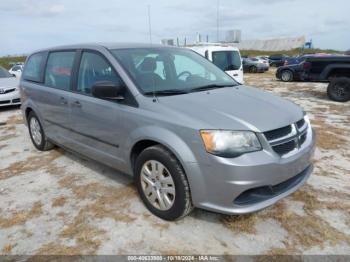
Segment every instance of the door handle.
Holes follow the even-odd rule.
[[[69,104],[68,103],[67,100],[63,97],[60,97],[60,104],[65,105]]]
[[[73,106],[80,108],[82,107],[81,103],[78,101],[76,101],[72,103],[72,107]]]

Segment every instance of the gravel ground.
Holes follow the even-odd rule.
[[[326,85],[317,83],[284,83],[274,80],[273,71],[262,74],[245,74],[246,84],[253,85],[291,100],[300,105],[307,111],[318,134],[318,139],[314,162],[315,166],[314,172],[307,184],[294,194],[282,200],[275,205],[262,211],[250,215],[238,216],[227,216],[196,209],[188,217],[176,222],[165,222],[150,214],[140,201],[130,178],[100,164],[83,159],[59,149],[55,149],[49,152],[38,152],[32,145],[18,108],[0,109],[0,122],[7,122],[0,126],[0,254],[7,254],[165,254],[350,254],[350,102],[344,104],[328,101],[325,91]]]

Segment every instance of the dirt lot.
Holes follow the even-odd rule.
[[[0,253],[5,254],[159,254],[334,254],[350,254],[350,103],[342,104],[329,101],[326,96],[325,84],[311,83],[283,83],[274,80],[273,72],[261,74],[246,74],[246,83],[269,91],[291,100],[300,105],[307,111],[318,134],[318,141],[315,156],[315,170],[307,184],[300,190],[273,206],[255,214],[242,216],[225,216],[196,209],[190,216],[176,222],[165,222],[151,215],[142,204],[137,195],[131,179],[99,164],[78,157],[59,149],[48,152],[38,152],[32,145],[18,108],[12,109],[0,110],[0,122],[6,122],[0,129]]]

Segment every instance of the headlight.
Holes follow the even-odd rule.
[[[312,129],[311,123],[309,118],[305,113],[304,117],[304,121],[307,123],[307,127],[308,133],[310,133]]]
[[[200,132],[207,152],[216,155],[224,157],[236,157],[242,154],[249,152],[258,151],[262,149],[261,145],[257,137],[254,132],[248,131],[240,131],[218,130],[201,130]]]
[[[304,121],[309,125],[310,125],[310,121],[308,115],[307,116],[305,112],[304,119]]]

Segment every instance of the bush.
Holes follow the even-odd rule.
[[[0,65],[4,67],[6,69],[10,69],[14,63],[24,62],[26,58],[25,56],[8,56],[4,57],[0,57]]]
[[[294,56],[306,54],[321,53],[341,54],[342,52],[334,50],[328,49],[306,49],[296,48],[296,49],[280,51],[270,51],[250,50],[240,50],[241,55],[243,56],[247,56],[251,57],[258,56],[266,55],[267,56],[275,54],[284,54],[290,56]]]

